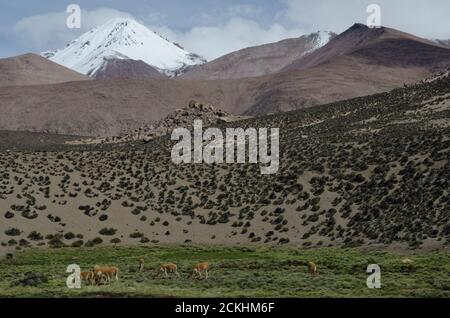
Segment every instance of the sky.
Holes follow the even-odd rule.
[[[381,23],[385,26],[396,28],[425,38],[450,39],[450,0],[444,0],[162,0],[41,0],[37,1],[21,0],[0,0],[0,58],[31,52],[39,52],[61,48],[85,32],[115,17],[125,17],[132,18],[172,41],[180,44],[189,51],[202,55],[210,60],[239,49],[312,33],[319,30],[339,33],[344,31],[356,22],[366,23],[368,15],[367,8],[369,4],[378,4],[381,9]],[[81,29],[69,29],[66,25],[68,14],[65,9],[72,3],[81,6]]]

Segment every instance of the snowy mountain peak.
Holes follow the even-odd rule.
[[[182,72],[186,67],[206,63],[205,59],[198,55],[187,52],[182,47],[167,40],[147,28],[141,24],[131,19],[119,18],[115,18],[96,28],[89,31],[70,43],[63,49],[55,51],[48,51],[40,54],[52,61],[65,66],[81,73],[94,77],[97,71],[101,69],[106,61],[112,59],[123,59],[140,60],[150,65],[169,76]]]

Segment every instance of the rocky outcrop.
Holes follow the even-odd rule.
[[[199,103],[195,101],[190,101],[187,107],[177,110],[163,119],[154,123],[143,126],[130,132],[127,132],[119,136],[94,139],[86,139],[80,142],[83,143],[122,143],[142,140],[143,141],[148,141],[152,139],[166,135],[171,134],[173,130],[180,127],[189,129],[193,128],[194,120],[202,120],[203,127],[212,126],[222,122],[227,122],[234,121],[244,118],[239,116],[235,116],[228,113],[209,104]]]

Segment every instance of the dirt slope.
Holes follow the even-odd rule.
[[[83,75],[61,66],[35,54],[27,54],[19,56],[4,59],[0,59],[0,87],[7,86],[37,85],[76,81],[90,80],[89,78]]]

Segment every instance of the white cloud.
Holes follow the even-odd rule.
[[[294,37],[298,37],[305,34],[306,30],[297,26],[285,27],[282,22],[270,23],[263,25],[255,21],[257,16],[263,12],[263,7],[246,4],[232,5],[221,11],[212,10],[198,13],[198,20],[202,23],[185,31],[173,30],[165,24],[158,24],[150,19],[148,27],[164,37],[183,46],[187,50],[201,55],[210,60],[214,59],[234,51],[251,46],[259,45],[284,39]]]
[[[134,18],[131,14],[108,8],[100,8],[92,11],[82,10],[81,15],[81,29],[69,29],[66,25],[66,20],[69,15],[65,12],[56,12],[38,15],[24,18],[18,21],[14,27],[13,31],[18,35],[18,40],[26,44],[33,49],[37,51],[41,51],[49,49],[55,49],[71,41],[83,33],[116,17],[123,17]]]
[[[166,27],[160,27],[150,26],[153,30],[167,38],[184,46],[189,51],[201,54],[209,60],[213,59],[234,51],[247,47],[278,41],[286,38],[297,37],[306,34],[304,30],[297,28],[287,29],[283,26],[277,23],[264,27],[254,21],[238,17],[235,17],[228,20],[225,24],[213,27],[209,26],[201,26],[195,27],[188,31],[183,33],[174,31]]]
[[[288,30],[280,24],[273,24],[265,28],[259,24],[251,20],[239,18],[231,18],[225,25],[216,27],[198,27],[194,28],[182,36],[180,41],[185,44],[187,48],[195,52],[200,52],[210,59],[212,59],[242,48],[278,41],[285,38],[293,37],[297,37],[305,33],[303,30],[295,29]]]
[[[286,9],[279,13],[278,19],[282,20],[291,25],[297,26],[314,30],[329,30],[337,32],[342,32],[356,22],[366,23],[367,16],[366,9],[369,4],[378,4],[381,8],[381,16],[383,25],[428,38],[446,38],[450,37],[450,21],[449,17],[450,7],[450,1],[446,0],[435,0],[431,1],[419,0],[347,0],[343,1],[331,0],[279,0],[286,5]]]
[[[147,15],[146,20],[151,23],[153,23],[166,24],[168,21],[168,16],[165,14],[159,12],[155,12],[153,11]]]
[[[241,4],[239,5],[233,5],[228,8],[228,15],[232,17],[241,16],[253,16],[262,12],[262,8],[261,7],[257,7],[253,5],[245,4]]]

